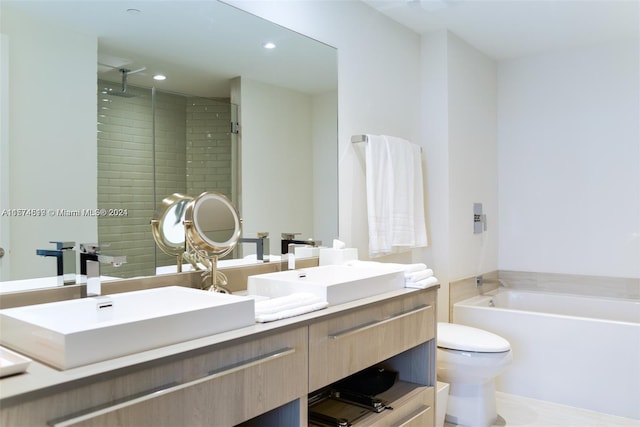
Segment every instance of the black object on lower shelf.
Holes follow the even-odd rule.
[[[359,418],[370,413],[378,413],[391,408],[382,400],[375,396],[391,388],[397,380],[399,373],[379,367],[370,367],[336,383],[309,398],[309,421],[315,425],[326,427],[348,427]]]
[[[352,391],[359,394],[374,396],[386,391],[394,385],[398,378],[398,374],[396,371],[388,370],[382,367],[375,366],[363,370],[344,379],[334,384],[333,388]]]

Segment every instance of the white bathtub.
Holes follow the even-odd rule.
[[[495,333],[509,340],[513,353],[513,363],[496,381],[496,390],[640,420],[640,301],[516,290],[501,289],[482,296],[475,297],[454,304],[453,321],[457,323],[477,327]]]

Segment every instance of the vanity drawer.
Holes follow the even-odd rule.
[[[379,414],[370,416],[366,419],[362,420],[364,425],[372,427],[433,427],[435,422],[434,403],[434,387],[418,386],[408,383],[399,383],[387,393],[383,393],[380,397],[391,402],[390,406],[394,408],[393,410],[386,410]],[[394,398],[385,394],[396,394],[400,396],[399,398]]]
[[[23,424],[61,426],[163,426],[196,425],[233,426],[292,401],[307,393],[307,327],[302,327],[289,331],[268,335],[239,344],[188,357],[182,360],[140,371],[86,387],[80,387],[11,408],[3,408],[3,422],[19,421]]]
[[[309,391],[313,391],[432,339],[435,333],[435,292],[420,291],[342,314],[310,325],[309,330]]]

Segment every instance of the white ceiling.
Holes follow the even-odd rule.
[[[142,0],[0,0],[2,8],[11,9],[98,39],[98,77],[118,82],[121,78],[120,68],[143,71],[129,75],[128,84],[149,87],[153,86],[174,92],[211,97],[229,97],[229,79],[240,76],[308,93],[318,93],[337,89],[337,54],[333,48],[218,1],[178,0],[164,1]],[[154,73],[162,73],[168,76],[167,81],[159,83],[152,80]],[[265,50],[262,45],[268,41],[276,42],[277,49]],[[140,12],[126,12],[133,8]]]
[[[618,39],[638,37],[639,0],[498,0],[362,0],[399,23],[421,34],[446,28],[486,54],[498,60],[589,45]]]
[[[121,67],[134,70],[145,67],[144,71],[129,76],[129,83],[145,86],[155,85],[176,92],[216,97],[229,96],[229,79],[239,75],[273,84],[311,93],[335,90],[337,83],[337,61],[334,49],[225,4],[213,1],[93,0],[1,0],[1,8],[12,8],[99,38],[99,76],[108,80],[119,81]],[[510,58],[627,37],[638,37],[638,0],[499,0],[361,0],[419,34],[446,28],[495,59]],[[150,77],[157,72],[166,73],[170,78],[164,83],[154,83]],[[266,40],[274,40],[280,45],[276,50],[266,51],[260,46]],[[138,8],[140,13],[127,13],[128,8]],[[321,0],[326,1],[354,1],[350,0]]]

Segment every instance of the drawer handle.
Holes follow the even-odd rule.
[[[53,420],[47,422],[47,425],[54,427],[62,427],[69,426],[137,404],[187,388],[196,385],[213,380],[268,362],[293,354],[296,350],[293,348],[283,348],[283,349],[254,358],[216,370],[210,372],[202,377],[183,383],[172,383],[117,400],[106,404],[97,406],[83,411]]]
[[[413,421],[414,421],[427,412],[432,408],[430,407],[425,405],[421,405],[421,407],[407,418],[397,425],[397,427],[403,427],[408,425]]]
[[[338,333],[329,336],[330,339],[339,339],[368,330],[393,321],[421,312],[425,311],[431,308],[431,305],[422,305],[414,309],[395,315],[383,320],[370,323],[350,329],[342,331]]]

